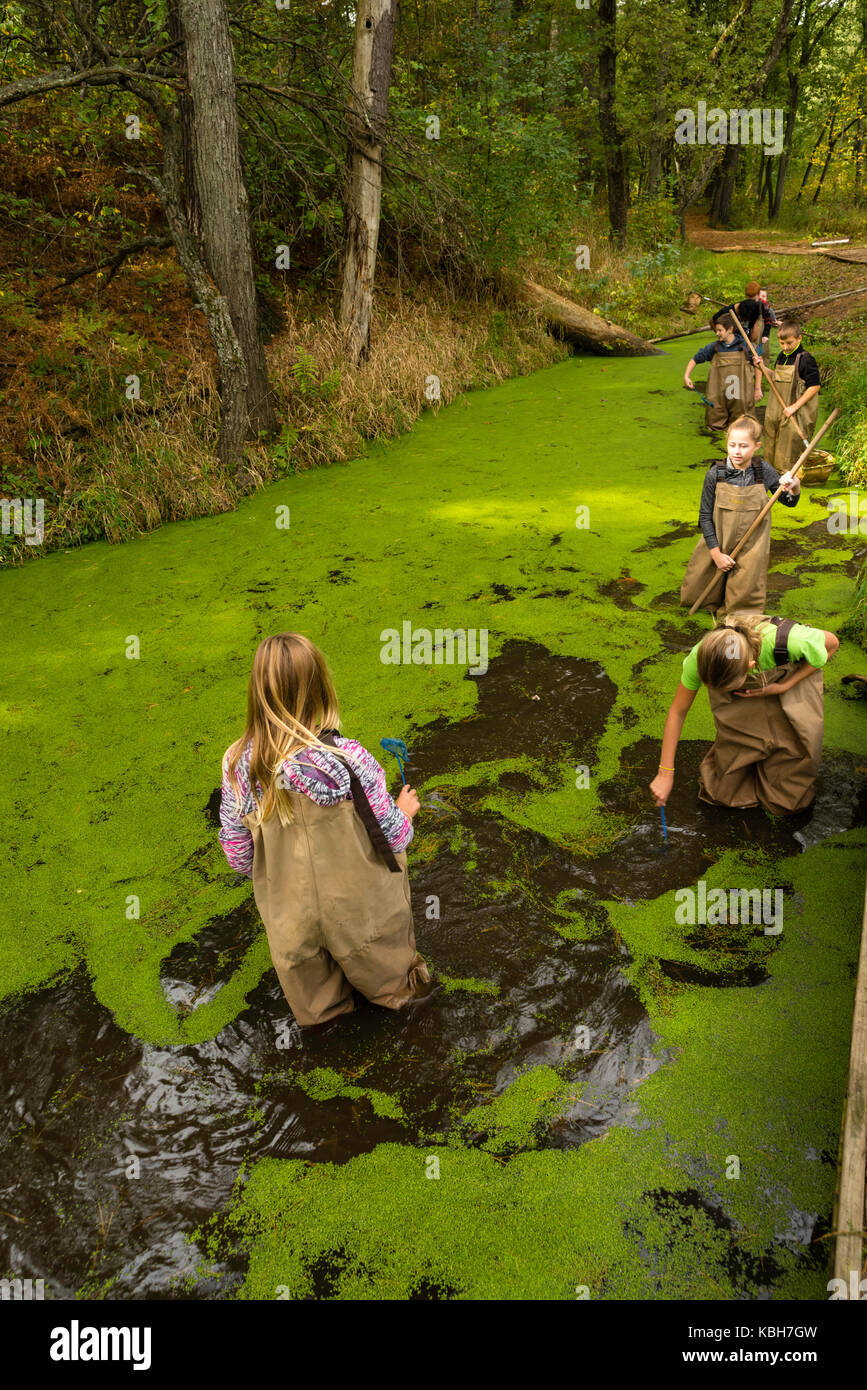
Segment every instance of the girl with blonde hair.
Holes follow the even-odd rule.
[[[246,731],[224,754],[219,838],[231,868],[252,878],[255,898],[266,929],[270,952],[283,992],[299,1026],[308,1028],[353,1010],[353,986],[374,1003],[396,1010],[424,992],[431,975],[416,948],[405,850],[420,803],[412,787],[404,786],[395,802],[388,793],[383,768],[361,744],[338,734],[339,710],[333,683],[322,653],[302,634],[282,633],[263,639],[256,652],[249,682]]]
[[[808,808],[814,799],[823,735],[823,667],[840,646],[837,637],[829,632],[776,617],[732,614],[716,625],[684,658],[681,677],[665,723],[659,769],[649,788],[658,806],[664,806],[673,788],[675,755],[687,713],[703,683],[707,687],[717,738],[701,764],[699,796],[707,802],[741,809],[760,804],[774,814],[792,814]]]
[[[703,603],[713,612],[749,611],[762,614],[766,601],[772,513],[768,512],[741,549],[736,560],[730,554],[758,517],[771,494],[782,484],[783,491],[778,502],[787,507],[797,506],[801,485],[798,476],[781,475],[758,454],[763,427],[752,416],[742,415],[729,426],[727,437],[727,459],[710,467],[704,477],[698,522],[702,535],[690,558],[681,589],[681,605],[690,606],[699,598],[713,578],[716,582]]]

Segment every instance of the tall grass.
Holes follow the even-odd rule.
[[[331,308],[283,291],[283,328],[267,345],[266,358],[281,427],[279,439],[248,444],[240,476],[229,475],[215,457],[219,420],[215,365],[207,342],[180,334],[184,353],[176,360],[137,341],[135,362],[148,381],[141,400],[124,402],[123,381],[130,364],[117,358],[117,332],[93,333],[88,340],[89,381],[77,381],[75,360],[54,360],[60,379],[49,392],[32,373],[21,375],[13,392],[24,447],[6,449],[2,458],[0,496],[42,498],[46,502],[44,543],[35,548],[16,535],[0,535],[0,562],[14,563],[102,536],[119,542],[171,521],[231,510],[243,494],[285,474],[353,458],[367,441],[408,430],[423,410],[451,402],[459,393],[542,368],[565,356],[569,349],[548,335],[539,317],[530,307],[475,300],[455,301],[434,290],[398,295],[384,285],[378,295],[373,319],[371,357],[357,372],[346,368],[339,329]]]

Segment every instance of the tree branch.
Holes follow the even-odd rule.
[[[141,239],[121,249],[112,256],[100,262],[95,262],[72,272],[63,280],[50,288],[49,293],[53,293],[81,278],[107,267],[112,267],[111,273],[105,283],[109,283],[116,272],[127,258],[143,249],[154,248],[163,249],[173,245],[172,237],[161,238],[149,236]]]
[[[28,98],[32,96],[85,84],[92,86],[109,85],[120,85],[126,82],[142,79],[156,81],[182,89],[183,84],[177,77],[162,73],[156,74],[114,65],[106,66],[101,64],[88,68],[76,70],[61,68],[10,83],[0,88],[0,108]]]

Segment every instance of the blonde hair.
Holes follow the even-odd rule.
[[[746,415],[742,415],[731,423],[726,432],[727,439],[733,430],[738,429],[743,429],[747,431],[755,444],[759,443],[762,437],[762,427],[758,420],[753,417]]]
[[[763,616],[759,615],[732,615],[716,621],[715,628],[700,641],[697,654],[697,669],[699,677],[704,684],[723,691],[738,689],[743,685],[750,671],[749,660],[758,663],[762,645]]]
[[[282,633],[264,639],[256,650],[248,686],[246,727],[244,733],[227,751],[225,768],[240,808],[241,798],[236,769],[245,747],[250,744],[250,787],[256,807],[257,823],[266,820],[276,813],[283,825],[290,824],[293,818],[289,796],[279,780],[283,762],[303,749],[324,746],[318,736],[324,730],[339,727],[339,710],[334,686],[323,655],[305,636],[295,633]],[[257,781],[264,790],[263,801],[259,803],[254,787]]]

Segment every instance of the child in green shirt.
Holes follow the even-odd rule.
[[[716,740],[701,765],[699,796],[710,803],[738,808],[762,805],[774,814],[791,814],[808,808],[814,798],[823,732],[823,667],[840,646],[837,637],[829,632],[783,619],[752,615],[731,615],[713,629],[684,658],[680,680],[665,723],[659,771],[649,787],[657,805],[664,806],[673,787],[675,754],[686,716],[702,684],[706,684],[716,729]]]

